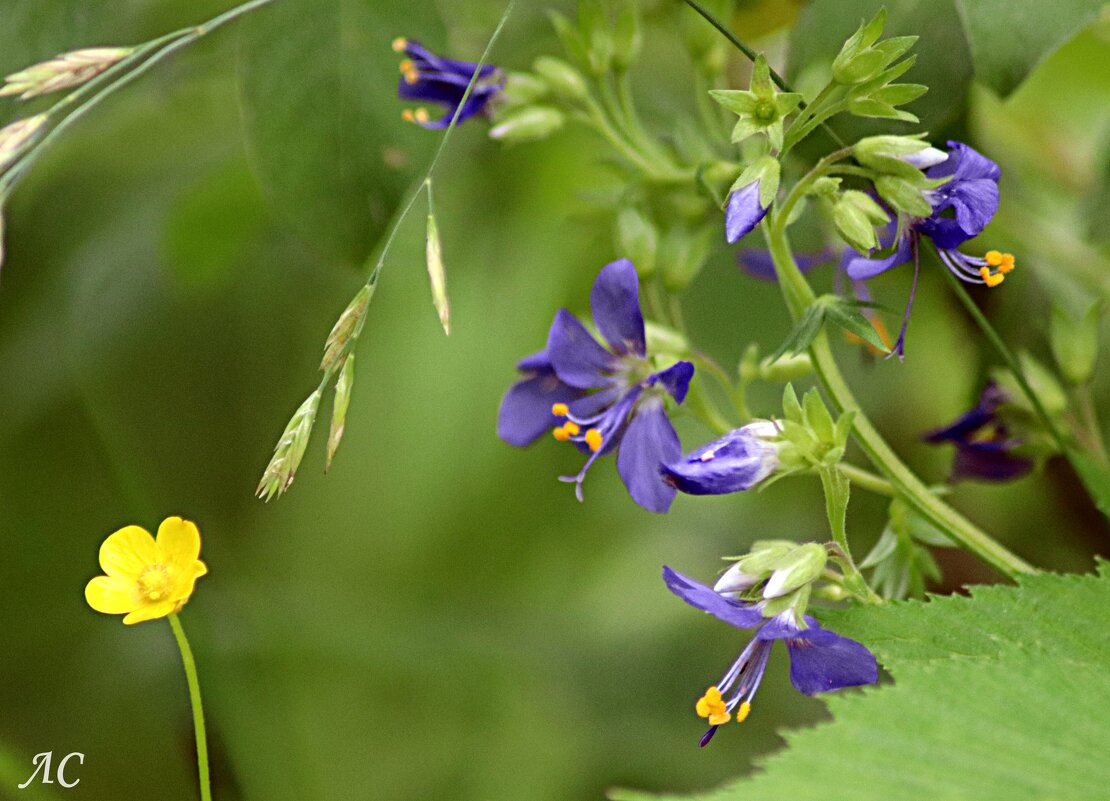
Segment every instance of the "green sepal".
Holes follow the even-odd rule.
[[[876,178],[874,182],[875,189],[883,200],[896,210],[917,217],[928,217],[932,212],[932,207],[922,194],[921,189],[912,182],[900,177],[884,175]]]

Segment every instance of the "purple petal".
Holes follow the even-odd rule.
[[[1005,481],[1018,478],[1030,472],[1034,465],[1033,459],[1015,455],[1010,451],[1021,443],[1016,440],[989,440],[957,445],[956,455],[949,481],[955,482],[966,479],[977,479],[989,481]]]
[[[778,464],[776,449],[742,429],[738,429],[694,451],[682,460],[664,464],[661,470],[666,482],[685,493],[696,495],[717,495],[747,490],[766,478]]]
[[[467,83],[478,67],[477,63],[466,62],[445,58],[437,55],[415,40],[406,40],[404,49],[405,55],[414,60],[417,70],[431,70],[449,75],[464,76]],[[498,68],[491,64],[483,64],[480,74],[481,79],[493,78]]]
[[[958,180],[967,180],[986,179],[996,182],[1000,179],[1000,169],[996,163],[969,146],[961,142],[949,140],[947,144],[950,149],[949,158],[944,162],[931,168],[927,172],[927,177],[934,178],[953,176]]]
[[[613,386],[581,397],[569,404],[570,417],[577,422],[589,420],[594,418],[607,408],[613,405],[620,397],[623,391],[620,387]]]
[[[594,323],[615,353],[622,355],[631,353],[643,357],[646,353],[644,322],[638,297],[639,281],[635,267],[629,260],[623,259],[608,264],[600,271],[591,291],[591,306]]]
[[[763,619],[759,610],[755,607],[725,598],[708,587],[675,571],[667,566],[663,566],[663,578],[669,590],[688,604],[738,628],[749,629],[759,625]]]
[[[839,636],[831,631],[816,626],[801,632],[798,636],[786,639],[791,662],[791,680],[796,690],[808,696],[841,688],[875,683],[878,678],[877,664],[874,656],[865,646],[853,640]]]
[[[690,382],[695,372],[694,364],[687,361],[679,361],[667,369],[652,375],[647,381],[648,387],[659,382],[678,404],[682,404],[687,394]]]
[[[930,432],[924,436],[925,441],[936,444],[944,441],[967,442],[970,436],[991,422],[995,421],[998,408],[1006,399],[1005,393],[992,381],[987,384],[974,407],[947,426]]]
[[[641,402],[621,439],[617,460],[618,471],[632,498],[637,504],[650,511],[660,513],[667,512],[677,492],[673,487],[664,482],[659,470],[662,464],[680,458],[681,446],[677,435],[665,414],[663,400],[657,397]]]
[[[554,403],[570,403],[581,395],[581,391],[566,385],[551,371],[536,373],[533,377],[524,379],[513,384],[503,397],[498,415],[497,426],[498,436],[508,444],[520,447],[530,444],[547,431],[558,425],[561,421],[552,415],[551,408]]]
[[[767,249],[757,248],[752,248],[739,251],[736,255],[737,263],[741,271],[756,279],[770,281],[777,281],[777,276],[770,253]],[[830,261],[835,257],[828,250],[819,252],[795,254],[795,261],[800,271],[805,274],[817,267]]]
[[[902,236],[894,253],[884,259],[870,259],[851,249],[846,249],[842,264],[849,277],[854,280],[864,280],[872,278],[886,271],[909,261],[912,257],[912,250],[909,236]]]
[[[612,385],[611,373],[618,367],[618,358],[603,348],[574,316],[564,309],[559,309],[549,331],[546,350],[556,373],[568,385],[583,388],[597,388]]]
[[[765,216],[769,208],[761,206],[759,199],[759,191],[760,181],[756,180],[731,194],[728,201],[726,213],[726,241],[731,244],[738,241],[753,230]]]

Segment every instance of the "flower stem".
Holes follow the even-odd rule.
[[[195,661],[188,641],[177,614],[170,614],[168,618],[181,654],[188,686],[192,710],[197,752],[198,775],[201,801],[211,801],[211,793],[206,733],[201,696]]]
[[[1007,549],[933,494],[928,488],[897,456],[863,412],[839,370],[825,332],[821,331],[814,340],[809,351],[816,373],[838,414],[855,410],[853,432],[858,443],[875,466],[887,479],[895,491],[918,512],[946,532],[954,542],[1011,578],[1022,573],[1034,572],[1035,568]],[[786,208],[763,223],[775,267],[786,303],[794,319],[798,319],[816,299],[814,293],[794,261],[785,232]]]
[[[896,497],[898,493],[889,481],[864,469],[848,463],[841,462],[838,466],[839,471],[854,484],[873,493],[889,497]]]

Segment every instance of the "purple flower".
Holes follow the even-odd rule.
[[[662,465],[661,471],[665,481],[678,490],[691,495],[718,495],[746,490],[758,484],[775,472],[779,464],[777,447],[769,440],[779,435],[779,429],[773,422],[764,420],[745,425],[694,451],[679,461]]]
[[[513,445],[527,445],[543,430],[562,420],[552,431],[557,440],[574,442],[589,457],[579,474],[560,478],[576,484],[576,496],[582,501],[582,481],[598,457],[617,451],[617,469],[635,502],[654,512],[667,512],[677,491],[663,480],[659,466],[681,458],[681,444],[665,413],[665,396],[670,395],[679,405],[684,401],[694,369],[690,362],[680,361],[662,370],[654,370],[646,353],[645,330],[638,294],[639,286],[636,270],[629,260],[619,260],[601,269],[590,294],[594,323],[609,347],[605,349],[573,315],[561,308],[551,326],[545,350],[517,365],[529,376],[513,386],[504,397],[498,419],[498,436]]]
[[[949,425],[931,432],[924,437],[925,441],[934,444],[949,442],[956,446],[956,454],[950,478],[953,482],[963,479],[980,479],[990,481],[1004,481],[1020,477],[1033,469],[1033,459],[1013,454],[1014,449],[1022,444],[1020,440],[1009,437],[1005,426],[997,414],[998,408],[1008,401],[1007,394],[991,381],[984,389],[976,405]]]
[[[914,280],[901,331],[893,351],[902,359],[904,355],[904,341],[917,284],[920,242],[922,236],[932,241],[943,264],[963,281],[993,287],[999,285],[1015,265],[1013,256],[992,249],[982,257],[969,256],[958,251],[957,247],[981,233],[998,209],[1000,171],[996,163],[964,144],[950,140],[947,160],[927,168],[926,176],[931,179],[948,178],[947,182],[935,190],[927,190],[924,194],[932,208],[930,216],[906,220],[900,229],[879,240],[884,248],[892,248],[892,252],[883,258],[873,259],[850,248],[845,251],[844,266],[852,280],[866,280],[910,261],[914,262]]]
[[[733,244],[754,230],[768,212],[770,205],[763,206],[760,201],[760,180],[757,180],[735,191],[729,196],[726,213],[726,239],[728,243]]]
[[[739,251],[736,255],[737,265],[742,272],[756,279],[768,281],[778,281],[770,251],[764,248],[750,248]],[[836,257],[829,249],[817,252],[795,254],[795,263],[804,275],[822,264],[831,263]]]
[[[398,95],[401,99],[442,105],[446,111],[438,120],[431,120],[426,109],[404,110],[403,117],[428,129],[446,128],[458,112],[457,124],[486,111],[490,102],[504,87],[504,76],[500,69],[492,65],[483,65],[469,97],[463,105],[464,93],[478,67],[476,63],[463,62],[439,57],[415,41],[399,38],[393,41],[393,51],[405,53],[406,58],[400,65],[402,75],[398,87]]]
[[[877,682],[878,675],[876,659],[865,646],[821,627],[812,617],[806,616],[799,623],[792,609],[769,619],[762,616],[763,602],[751,603],[731,599],[664,566],[663,578],[671,592],[689,604],[741,629],[758,628],[753,638],[717,684],[710,687],[695,705],[697,713],[708,720],[710,727],[698,743],[703,747],[711,740],[719,726],[729,721],[734,714],[737,722],[742,722],[750,712],[752,700],[763,677],[774,640],[784,640],[789,653],[791,682],[798,691],[808,695]]]

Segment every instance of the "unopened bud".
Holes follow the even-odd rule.
[[[810,583],[821,575],[827,562],[827,553],[824,546],[814,543],[809,543],[797,547],[779,560],[778,565],[763,588],[763,597],[768,599],[782,596]]]
[[[885,202],[894,209],[916,217],[927,217],[932,214],[932,206],[924,196],[922,187],[916,182],[891,175],[882,175],[875,179],[874,184],[876,190]]]
[[[768,382],[783,383],[807,376],[813,373],[813,365],[810,357],[806,352],[792,355],[784,355],[773,361],[769,356],[760,362],[758,368],[758,378]]]
[[[541,139],[561,128],[565,121],[564,115],[556,108],[545,106],[529,106],[509,114],[500,120],[489,132],[489,136],[494,139],[509,142],[519,142]]]
[[[582,75],[567,62],[552,56],[540,56],[534,62],[533,69],[547,84],[555,94],[565,99],[575,101],[584,99],[588,93],[586,82]]]
[[[647,279],[654,275],[656,268],[656,257],[658,245],[658,235],[655,227],[645,215],[635,208],[623,208],[617,216],[616,237],[619,254],[628,258],[633,262],[641,279]]]
[[[875,224],[888,222],[889,218],[885,211],[867,194],[853,189],[842,193],[833,210],[833,219],[838,231],[848,244],[861,253],[866,253],[878,247],[879,243],[874,228]]]

